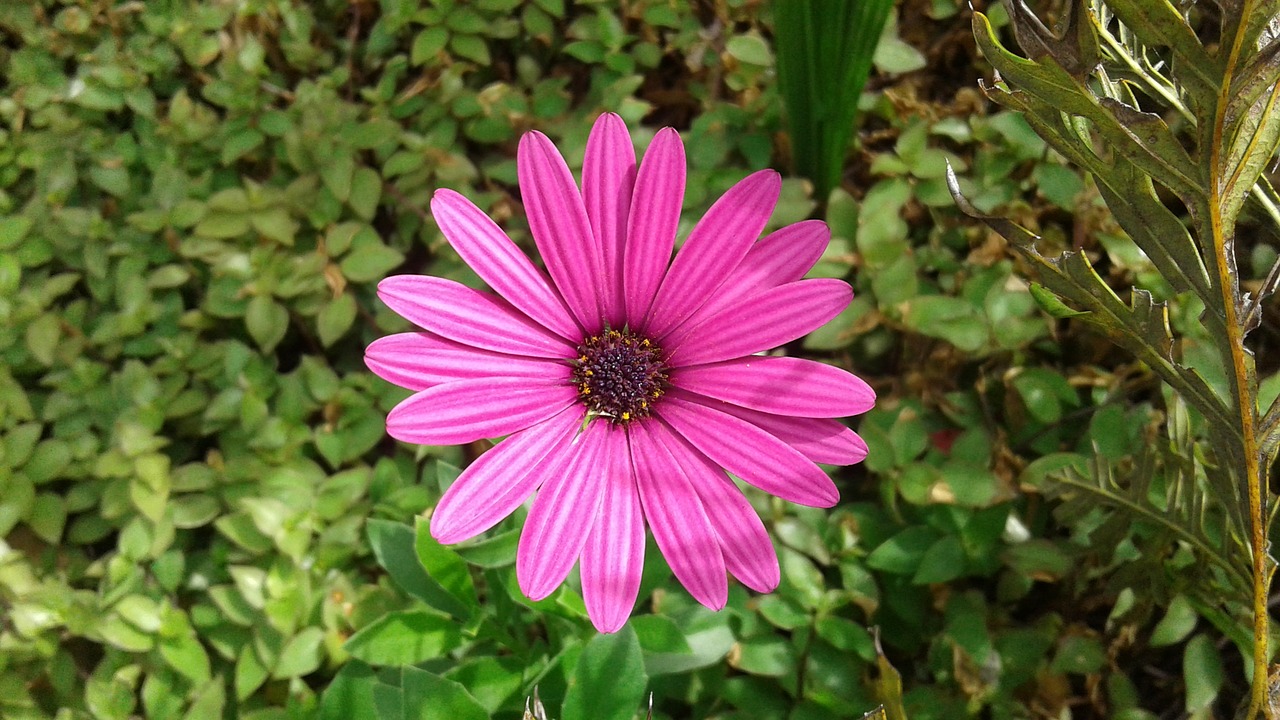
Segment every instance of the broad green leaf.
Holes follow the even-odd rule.
[[[453,550],[440,544],[430,534],[428,521],[420,517],[416,521],[416,553],[419,561],[430,577],[463,605],[469,608],[478,609],[479,601],[467,563]]]
[[[243,700],[249,697],[261,687],[271,674],[269,669],[265,666],[255,650],[255,643],[247,643],[242,647],[236,662],[233,681],[237,699]]]
[[[354,718],[372,718],[377,716],[377,709],[374,703],[373,690],[378,681],[372,667],[358,660],[351,660],[346,663],[324,690],[320,698],[319,709],[320,720],[350,720]]]
[[[255,295],[248,303],[245,318],[245,323],[251,337],[266,352],[271,352],[283,339],[288,329],[289,319],[287,309],[267,295]]]
[[[326,347],[330,346],[344,335],[351,327],[354,322],[357,312],[357,305],[354,297],[351,293],[345,292],[326,303],[317,316],[317,330],[321,343]]]
[[[942,583],[964,575],[966,568],[966,559],[964,551],[957,536],[947,535],[938,539],[924,552],[912,580],[916,584],[927,584]]]
[[[1194,630],[1199,616],[1192,605],[1184,595],[1177,595],[1170,602],[1165,614],[1153,629],[1150,640],[1150,644],[1155,647],[1167,646],[1181,642]]]
[[[583,649],[573,673],[565,698],[562,714],[563,720],[630,720],[636,714],[648,683],[640,644],[634,629],[625,624],[617,633],[595,635]]]
[[[271,673],[272,677],[279,679],[299,677],[311,674],[319,668],[322,658],[322,644],[325,634],[323,628],[312,626],[304,628],[296,635],[288,640],[281,652],[279,661]]]
[[[339,202],[346,202],[350,196],[356,166],[353,158],[349,153],[339,150],[324,159],[320,169],[321,178],[325,186]]]
[[[352,656],[372,665],[410,665],[443,656],[463,644],[462,629],[455,621],[444,615],[425,610],[412,610],[389,613],[360,630],[347,641],[344,647]]]
[[[210,662],[207,652],[194,632],[160,638],[159,644],[160,654],[170,667],[186,677],[194,683],[199,684],[207,682],[210,677]]]
[[[353,240],[351,250],[340,263],[341,272],[349,280],[356,282],[370,282],[382,279],[393,269],[399,266],[404,260],[403,253],[386,245],[374,233],[358,233]]]
[[[377,709],[377,717],[388,720],[488,720],[489,714],[462,685],[427,671],[411,667],[405,667],[385,672],[380,683],[374,687],[373,694],[374,705]]]
[[[1188,713],[1195,713],[1209,706],[1217,697],[1221,690],[1225,675],[1221,658],[1212,638],[1204,634],[1197,634],[1186,645],[1183,658],[1183,678],[1186,686],[1185,707]]]
[[[873,568],[896,574],[917,574],[922,559],[938,538],[938,532],[929,526],[912,526],[903,530],[876,547],[867,558],[867,565]]]
[[[438,609],[448,613],[459,619],[470,618],[473,608],[454,597],[438,582],[429,575],[419,560],[416,548],[415,531],[407,525],[386,520],[370,519],[366,526],[368,538],[380,565],[385,568],[395,584],[409,594]]]
[[[744,640],[739,643],[734,658],[734,665],[738,670],[753,675],[769,677],[781,677],[789,675],[795,671],[797,659],[790,645],[784,638],[772,635],[768,635]]]
[[[429,60],[433,59],[444,47],[448,39],[448,31],[442,27],[431,27],[423,30],[415,37],[411,47],[410,56],[411,64],[420,65]]]
[[[352,179],[348,202],[353,211],[361,218],[365,220],[372,220],[376,211],[382,192],[382,178],[375,170],[365,167],[361,167],[356,170]]]
[[[222,717],[226,702],[225,691],[225,682],[221,677],[206,680],[198,690],[184,720],[204,720],[208,718]]]
[[[34,224],[34,219],[24,215],[15,215],[0,219],[0,250],[6,250],[16,246],[30,231]]]

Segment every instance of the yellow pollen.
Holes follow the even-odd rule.
[[[577,358],[579,362],[583,363],[587,362],[588,358],[586,355],[581,355]]]
[[[630,420],[630,416],[631,417],[629,412],[623,412],[621,415],[621,419],[624,421]]]

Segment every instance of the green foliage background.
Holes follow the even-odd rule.
[[[1175,707],[1204,717],[1218,696],[1242,691],[1231,618],[1205,623],[1183,586],[1190,555],[1159,541],[1159,527],[1122,525],[1078,503],[1058,522],[1038,485],[1051,470],[1094,457],[1123,469],[1137,450],[1160,439],[1163,401],[1149,372],[1073,326],[1041,315],[1012,251],[954,211],[943,177],[949,159],[978,208],[1011,214],[1045,235],[1046,249],[1083,248],[1112,280],[1173,294],[1102,210],[1095,189],[1011,113],[994,113],[974,89],[981,74],[965,15],[952,0],[900,4],[881,42],[842,190],[815,199],[804,181],[788,178],[772,227],[820,213],[835,237],[816,274],[850,278],[859,294],[850,309],[792,350],[854,369],[877,385],[883,400],[858,426],[872,450],[864,465],[839,472],[845,502],[827,513],[751,496],[776,538],[785,579],[777,593],[758,598],[737,587],[721,614],[696,606],[651,551],[636,616],[623,634],[596,637],[572,583],[539,604],[516,591],[512,563],[519,516],[468,548],[440,548],[413,526],[478,448],[409,448],[385,438],[384,413],[405,395],[364,371],[360,352],[372,338],[407,327],[375,299],[375,281],[392,272],[434,273],[477,284],[423,211],[438,186],[463,191],[528,246],[515,178],[514,143],[529,128],[548,132],[578,168],[591,122],[603,110],[621,113],[641,145],[663,124],[681,129],[691,163],[684,230],[724,189],[753,169],[788,166],[768,7],[760,2],[497,0],[415,2],[411,0],[38,2],[0,5],[0,692],[2,718],[232,718],[381,717],[518,718],[535,685],[556,718],[629,718],[652,691],[655,718],[859,718],[883,698],[874,630],[903,679],[910,718],[1059,716],[1149,718]],[[1195,354],[1195,307],[1179,307],[1173,322]],[[1265,270],[1275,252],[1260,246],[1253,263]]]

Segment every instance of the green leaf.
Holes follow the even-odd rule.
[[[1065,404],[1069,407],[1077,404],[1076,392],[1062,375],[1043,368],[1027,368],[1013,377],[1011,383],[1018,393],[1033,418],[1041,423],[1048,424],[1056,423],[1061,419]]]
[[[520,529],[513,529],[478,541],[474,541],[455,548],[455,552],[466,561],[471,564],[488,569],[511,566],[515,561],[520,533]]]
[[[343,336],[351,327],[354,322],[357,312],[356,300],[351,293],[345,292],[326,303],[317,316],[317,330],[320,341],[327,348]]]
[[[472,61],[481,66],[487,66],[492,62],[488,47],[483,39],[474,35],[456,34],[451,37],[449,44],[451,50],[459,56]]]
[[[902,74],[916,71],[926,67],[927,61],[923,54],[913,46],[896,37],[886,36],[881,41],[877,47],[874,57],[874,65],[883,72],[893,74]]]
[[[355,718],[377,718],[377,709],[374,703],[374,687],[377,681],[373,668],[358,660],[352,660],[347,662],[328,685],[321,696],[319,706],[319,720],[351,720]]]
[[[509,706],[509,698],[521,688],[523,665],[518,658],[510,657],[479,656],[465,661],[445,673],[446,678],[460,684],[482,706],[490,713],[496,713]]]
[[[405,667],[384,673],[381,683],[374,687],[374,702],[377,709],[376,717],[386,720],[488,720],[489,714],[463,686],[458,683],[427,671],[411,667]]]
[[[966,352],[975,352],[983,348],[989,340],[990,332],[986,323],[981,316],[980,310],[965,299],[941,295],[926,295],[911,300],[903,319],[908,327],[922,334],[948,341]]]
[[[922,585],[946,582],[964,574],[966,567],[966,557],[959,539],[953,535],[947,535],[939,539],[930,546],[921,558],[912,580],[914,584]]]
[[[782,677],[792,674],[796,667],[796,657],[789,643],[783,638],[771,635],[745,639],[739,643],[735,663],[737,669],[753,675],[769,677]]]
[[[200,236],[213,239],[226,239],[238,237],[249,232],[251,225],[249,215],[237,212],[214,211],[208,213],[195,225],[193,232]]]
[[[405,260],[402,253],[384,244],[376,234],[360,232],[353,238],[351,250],[340,263],[340,269],[347,279],[356,282],[371,282],[385,277],[388,272],[397,267]]]
[[[462,602],[452,595],[426,572],[418,557],[414,530],[405,524],[379,519],[370,519],[366,526],[368,538],[380,565],[387,570],[392,579],[402,590],[436,608],[461,619],[470,618],[473,608]]]
[[[835,647],[846,652],[853,652],[863,659],[869,661],[875,658],[875,644],[872,635],[863,625],[848,619],[832,615],[820,618],[814,627],[818,635]]]
[[[643,697],[648,680],[639,641],[635,632],[629,625],[624,625],[617,633],[596,635],[587,644],[579,658],[567,691],[562,712],[562,720],[629,720],[634,717]]]
[[[1224,679],[1224,671],[1221,658],[1210,635],[1198,634],[1188,642],[1184,651],[1183,664],[1183,672],[1186,689],[1185,706],[1188,713],[1194,714],[1212,704],[1220,692]]]
[[[433,59],[444,47],[448,39],[448,32],[445,28],[437,26],[424,29],[415,37],[411,47],[410,61],[414,65],[420,65],[429,60]]]
[[[428,521],[420,517],[416,520],[416,552],[419,561],[429,576],[447,592],[468,608],[478,609],[479,603],[475,587],[467,564],[457,553],[436,541],[430,534]]]
[[[53,494],[41,493],[35,497],[27,518],[27,524],[38,537],[52,545],[56,545],[61,538],[67,519],[67,513],[63,496]]]
[[[225,683],[222,678],[213,678],[204,682],[203,686],[198,690],[184,720],[202,720],[221,717],[226,703],[225,692]]]
[[[351,185],[348,203],[354,212],[364,220],[370,220],[374,217],[382,191],[382,178],[375,170],[365,167],[360,167],[355,172]]]
[[[768,44],[759,34],[752,32],[748,34],[732,36],[725,44],[725,50],[732,56],[742,62],[765,67],[771,66],[773,62],[773,56]]]
[[[429,610],[413,610],[388,613],[359,631],[346,642],[343,648],[354,657],[372,665],[410,665],[434,658],[439,658],[463,644],[462,629],[456,622],[447,616]]]
[[[0,250],[7,250],[13,248],[24,239],[34,225],[34,219],[23,215],[8,216],[0,219]]]
[[[53,364],[56,349],[62,334],[60,321],[57,315],[51,312],[42,314],[27,326],[25,334],[26,345],[32,356],[40,363],[47,366]]]
[[[1068,306],[1054,293],[1038,283],[1030,283],[1029,291],[1040,307],[1056,319],[1067,319],[1087,315],[1086,312],[1076,310]]]
[[[1079,674],[1089,674],[1099,671],[1106,663],[1106,652],[1098,638],[1074,635],[1067,637],[1060,642],[1056,653],[1051,665],[1052,671]]]
[[[235,666],[233,683],[237,699],[243,700],[249,697],[260,688],[270,675],[269,669],[264,665],[255,648],[256,643],[246,643],[241,649]]]
[[[271,352],[283,339],[288,329],[289,319],[287,309],[267,295],[255,295],[248,303],[245,316],[245,323],[251,337],[266,352]]]
[[[289,214],[286,209],[279,207],[274,207],[254,213],[250,219],[251,225],[262,235],[283,245],[289,246],[293,244],[299,225]]]
[[[168,637],[162,637],[159,644],[160,654],[170,667],[197,685],[207,682],[210,678],[210,661],[207,653],[194,632],[190,632]]]
[[[147,652],[155,646],[155,637],[150,633],[141,630],[117,615],[108,615],[97,625],[97,631],[107,644],[128,652]]]
[[[1157,624],[1152,633],[1149,643],[1154,647],[1162,647],[1182,642],[1194,629],[1197,623],[1198,615],[1186,596],[1179,594],[1171,600],[1164,616]]]
[[[642,615],[631,618],[628,623],[635,633],[642,649],[647,654],[663,654],[668,653],[688,655],[692,650],[683,632],[671,619],[661,615]]]
[[[323,628],[312,626],[304,628],[296,635],[286,642],[281,652],[279,661],[271,673],[273,678],[284,679],[304,676],[310,674],[319,668],[322,658],[322,644],[325,634]]]
[[[325,186],[339,202],[346,202],[350,196],[356,166],[352,155],[339,151],[328,157],[320,169],[321,178]]]
[[[873,568],[896,574],[916,574],[925,554],[938,538],[938,532],[927,526],[913,526],[903,530],[876,547],[867,558],[867,565]]]

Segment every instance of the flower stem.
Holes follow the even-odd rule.
[[[1236,266],[1229,255],[1235,251],[1229,239],[1234,233],[1234,218],[1223,217],[1224,194],[1228,189],[1227,168],[1223,167],[1224,127],[1226,109],[1231,98],[1232,80],[1239,62],[1250,13],[1254,11],[1255,0],[1244,0],[1241,17],[1227,61],[1216,109],[1210,160],[1208,212],[1222,300],[1235,405],[1238,415],[1241,446],[1244,461],[1243,480],[1246,484],[1249,507],[1253,590],[1253,676],[1247,718],[1273,717],[1268,699],[1269,618],[1267,603],[1271,569],[1268,563],[1265,484],[1260,469],[1258,440],[1256,430],[1256,408],[1244,339],[1244,320],[1239,317],[1238,282],[1231,270]]]

